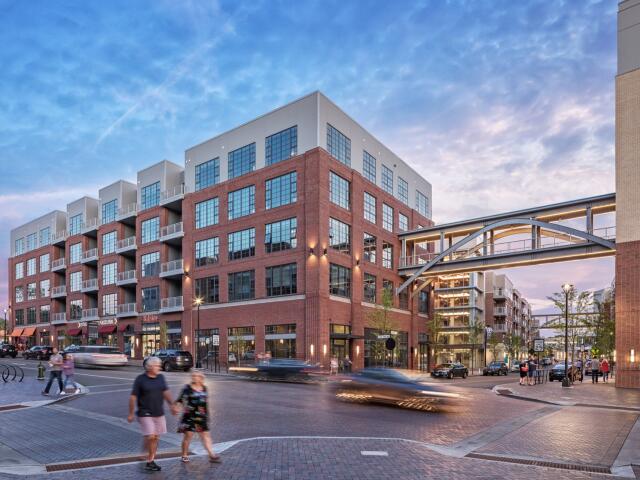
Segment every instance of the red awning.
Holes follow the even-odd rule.
[[[122,324],[121,323],[118,327],[118,331],[121,332],[126,332],[130,325]]]
[[[72,328],[67,330],[67,335],[71,337],[78,336],[82,336],[82,328]]]
[[[103,325],[98,328],[98,334],[112,334],[116,329],[116,325]]]
[[[20,337],[22,334],[23,328],[14,328],[14,329],[10,335],[8,336],[15,337]]]
[[[21,336],[24,336],[29,337],[34,335],[36,331],[36,327],[26,327],[22,332]]]

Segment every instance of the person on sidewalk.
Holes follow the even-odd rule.
[[[592,383],[598,383],[598,379],[600,368],[600,363],[597,357],[594,357],[591,362]]]
[[[520,379],[519,383],[521,384],[519,385],[526,385],[527,378],[528,372],[528,362],[526,361],[521,361],[519,365]]]
[[[579,380],[582,384],[583,378],[583,363],[581,358],[578,358],[576,362],[576,366],[577,372],[579,372]]]
[[[71,384],[74,388],[76,394],[80,392],[80,390],[74,380],[74,375],[75,371],[74,360],[72,353],[66,353],[63,358],[63,364],[62,369],[65,377],[64,384],[64,390],[66,393],[66,389],[69,382],[71,382]]]
[[[201,441],[208,453],[210,463],[220,463],[220,457],[214,453],[211,438],[209,432],[208,392],[205,383],[205,378],[202,372],[194,371],[191,376],[191,383],[185,385],[173,408],[174,415],[182,408],[182,417],[178,429],[178,433],[183,433],[182,450],[182,462],[186,463],[189,462],[189,445],[195,431],[200,437]]]
[[[129,413],[127,420],[130,424],[134,420],[134,410],[137,406],[136,414],[140,425],[147,453],[146,471],[160,471],[161,467],[155,462],[155,456],[157,451],[159,436],[167,432],[163,406],[163,399],[168,403],[174,414],[173,403],[170,392],[163,375],[159,374],[162,361],[157,357],[149,357],[144,364],[145,372],[135,379],[129,401]]]
[[[603,382],[606,383],[608,382],[609,373],[610,367],[608,362],[606,358],[603,358],[603,359],[600,366],[603,376]]]
[[[533,358],[531,357],[529,358],[528,367],[528,383],[531,387],[534,383],[535,379],[534,378],[536,370],[536,364]]]
[[[62,380],[62,372],[63,360],[62,356],[58,353],[58,349],[54,347],[52,350],[52,354],[49,360],[50,371],[50,375],[49,380],[45,388],[42,393],[43,395],[48,396],[54,379],[57,379],[59,390],[59,395],[65,395],[64,387]]]

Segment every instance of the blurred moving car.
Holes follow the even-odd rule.
[[[125,366],[129,363],[126,356],[115,347],[92,345],[87,346],[79,346],[70,351],[65,350],[65,353],[72,353],[76,366],[95,367],[108,367]]]
[[[511,372],[519,372],[521,363],[520,361],[513,361],[511,365]]]
[[[42,361],[47,360],[52,356],[53,347],[47,346],[34,346],[29,349],[24,351],[22,355],[24,359],[34,359]]]
[[[431,376],[435,378],[439,377],[452,379],[455,377],[467,378],[468,374],[468,369],[463,364],[459,363],[444,363],[436,366],[434,370],[431,372]]]
[[[0,358],[5,358],[3,357],[8,356],[12,358],[16,358],[17,354],[17,350],[15,346],[11,344],[5,343],[1,343],[0,346]]]
[[[162,369],[167,372],[176,369],[188,371],[194,366],[193,358],[190,352],[172,349],[168,349],[164,350],[158,350],[151,355],[157,357],[161,360]]]
[[[270,360],[258,362],[256,365],[248,366],[229,367],[228,372],[255,380],[287,381],[298,382],[317,380],[316,375],[319,371],[319,367],[304,361],[295,359],[270,359]]]
[[[491,362],[490,364],[483,368],[483,376],[494,375],[508,375],[509,369],[506,363],[502,362]]]
[[[411,379],[396,370],[381,368],[366,368],[354,374],[339,377],[330,384],[339,400],[358,403],[378,403],[412,409],[431,411],[459,405],[462,400],[462,396],[456,393],[448,392],[438,386],[418,382]]]

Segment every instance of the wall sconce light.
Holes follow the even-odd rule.
[[[136,338],[135,341],[136,347],[140,346],[139,345],[139,338]]]
[[[184,338],[185,346],[188,346],[189,342],[189,337],[185,335]]]
[[[310,247],[309,250],[309,255],[311,256],[315,254],[315,251],[313,247]]]
[[[314,346],[312,343],[310,346],[310,355],[313,356],[314,354]]]
[[[358,344],[356,347],[356,356],[359,356],[360,352],[360,347]]]
[[[324,248],[323,251],[323,255],[326,256],[327,254],[327,248]]]
[[[630,361],[631,363],[635,363],[635,349],[631,349],[630,352]]]
[[[326,355],[327,353],[327,345],[325,344],[323,344],[323,355]]]
[[[185,270],[184,273],[185,276],[188,277],[190,276],[189,270]]]
[[[356,260],[356,266],[360,266],[360,260],[358,257]]]

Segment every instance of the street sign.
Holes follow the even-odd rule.
[[[388,338],[385,343],[386,349],[389,350],[394,350],[396,345],[396,341],[392,338]]]
[[[212,345],[215,346],[219,346],[220,342],[220,338],[219,335],[212,335]]]
[[[378,340],[383,340],[391,338],[391,335],[387,334],[381,334],[377,335],[377,337]]]
[[[543,352],[545,348],[545,343],[544,339],[534,339],[534,352]]]

